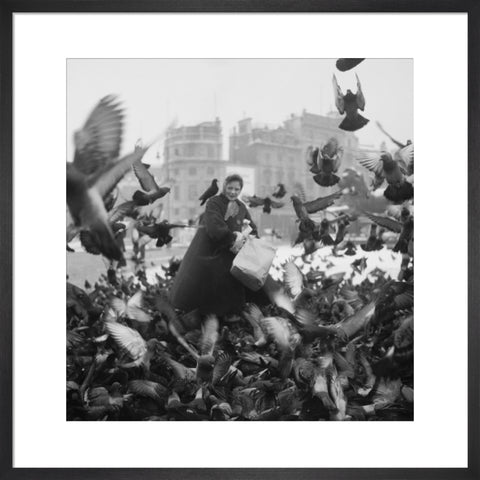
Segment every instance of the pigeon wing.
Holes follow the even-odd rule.
[[[119,205],[113,209],[109,213],[109,222],[112,224],[119,221],[122,221],[125,216],[130,216],[133,214],[135,207],[135,202],[131,201],[127,201]]]
[[[137,149],[116,162],[104,168],[102,172],[97,175],[95,175],[92,182],[95,186],[102,198],[109,194],[118,183],[130,169],[135,161],[140,161],[148,148],[143,149]]]
[[[146,343],[139,333],[137,331],[118,323],[113,322],[109,322],[105,324],[106,331],[114,340],[121,349],[127,352],[130,357],[134,360],[140,359],[147,351]]]
[[[342,192],[343,191],[339,190],[332,194],[325,197],[320,197],[314,200],[307,202],[303,204],[308,214],[312,214],[324,209],[332,205],[334,201],[342,196]]]
[[[115,312],[118,317],[121,317],[127,314],[127,304],[124,300],[117,297],[113,297],[110,301],[110,306]]]
[[[398,151],[398,155],[400,159],[404,162],[406,166],[408,166],[412,164],[414,160],[414,147],[413,143],[410,144],[402,148]]]
[[[270,338],[273,340],[280,350],[286,350],[290,347],[289,343],[290,333],[287,326],[276,317],[266,317],[261,320],[262,326],[265,330]]]
[[[356,100],[358,108],[363,111],[365,107],[365,98],[362,91],[360,81],[358,77],[358,75],[356,75],[357,83],[357,87]]]
[[[381,227],[385,228],[395,233],[400,233],[402,229],[402,224],[395,220],[388,217],[377,215],[372,214],[368,212],[364,212],[367,217]]]
[[[144,323],[147,323],[151,321],[151,316],[144,310],[143,299],[143,294],[141,290],[139,290],[129,299],[127,303],[126,314],[128,318]]]
[[[101,251],[99,247],[95,241],[94,237],[90,231],[86,230],[82,230],[79,235],[80,241],[86,252],[91,253],[89,254],[97,255],[101,254]]]
[[[344,97],[336,78],[334,74],[333,77],[333,82],[334,94],[335,104],[340,114],[342,114],[345,112],[344,101]]]
[[[288,292],[292,298],[295,298],[302,292],[304,280],[303,275],[296,264],[291,259],[285,264],[284,271],[284,282]]]
[[[86,175],[90,175],[103,168],[106,164],[119,156],[123,132],[123,110],[117,102],[116,97],[110,95],[101,99],[90,114],[83,128],[74,134],[75,151],[73,163],[77,169]]]
[[[217,385],[225,375],[226,375],[230,368],[231,363],[231,359],[229,355],[222,351],[218,355],[216,359],[215,364],[213,371],[212,378],[212,385]]]
[[[218,318],[213,314],[207,316],[202,327],[202,336],[200,342],[200,355],[212,355],[218,338],[218,329],[219,325]]]
[[[128,390],[133,393],[137,395],[150,398],[158,402],[164,402],[168,396],[168,389],[159,383],[148,380],[138,379],[136,380],[131,380],[128,384]]]
[[[380,159],[380,155],[371,153],[372,154],[366,154],[358,158],[359,163],[366,168],[374,173],[379,176],[384,176],[383,165]]]
[[[153,176],[149,171],[145,164],[143,164],[140,160],[133,162],[133,170],[139,182],[142,189],[148,192],[154,192],[160,190]]]

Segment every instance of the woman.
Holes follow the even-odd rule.
[[[202,217],[201,223],[182,261],[170,292],[171,303],[177,308],[187,312],[198,309],[201,314],[211,313],[221,315],[237,312],[242,309],[246,301],[246,296],[253,292],[246,292],[246,288],[230,274],[233,259],[245,241],[245,237],[241,233],[245,220],[249,221],[252,229],[251,234],[258,236],[256,228],[244,203],[237,199],[243,187],[243,178],[236,174],[228,176],[225,180],[222,193],[209,199],[206,204],[205,211]]]

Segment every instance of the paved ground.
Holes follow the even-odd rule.
[[[83,287],[86,279],[92,284],[97,281],[101,274],[105,274],[110,263],[102,256],[92,255],[79,250],[72,253],[67,251],[67,273],[69,281],[74,284]],[[146,265],[151,270],[160,269],[162,264],[168,264],[169,259],[174,256],[182,257],[187,247],[178,246],[174,246],[170,248],[157,248],[146,250]],[[124,269],[125,274],[126,273],[135,271],[133,263],[130,259],[132,252],[127,250],[126,255],[127,265]]]
[[[367,261],[367,268],[360,274],[355,274],[354,284],[364,280],[373,269],[379,268],[395,278],[398,276],[401,260],[401,254],[395,254],[390,250],[385,248],[379,252],[364,252],[359,248],[356,255],[352,257],[344,256],[336,257],[331,255],[331,247],[326,247],[317,251],[314,261],[310,265],[306,265],[301,269],[305,272],[311,268],[318,268],[331,274],[343,271],[348,277],[353,273],[351,265],[354,260],[365,257]],[[109,264],[105,257],[88,254],[82,251],[80,246],[72,245],[77,251],[73,253],[67,252],[67,275],[70,282],[83,288],[86,280],[93,285],[102,274],[106,274]],[[155,282],[155,273],[164,274],[161,266],[167,264],[172,257],[182,258],[186,250],[186,246],[174,245],[172,247],[152,248],[146,250],[146,256],[147,278],[149,282]],[[303,253],[303,247],[299,246],[293,249],[287,245],[275,243],[277,250],[274,266],[282,263],[291,256],[298,257]],[[127,248],[126,256],[127,264],[122,273],[127,276],[134,271],[134,265],[130,258],[132,254],[131,249]],[[274,278],[278,278],[278,272],[274,268],[271,272]]]

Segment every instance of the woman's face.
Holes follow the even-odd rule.
[[[237,181],[233,181],[226,184],[225,189],[225,194],[230,201],[237,199],[242,189],[241,183]]]

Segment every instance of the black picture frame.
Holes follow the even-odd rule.
[[[0,278],[0,479],[102,479],[106,478],[129,479],[264,479],[270,478],[289,479],[474,479],[480,478],[479,411],[479,352],[474,341],[468,343],[468,468],[460,469],[371,468],[365,469],[322,468],[290,469],[277,468],[259,469],[222,469],[218,468],[190,469],[179,468],[169,469],[126,468],[86,469],[29,469],[12,467],[12,416],[13,404],[12,393],[13,269],[12,262],[13,240],[12,233],[13,205],[12,96],[12,24],[14,12],[66,12],[70,13],[161,12],[343,12],[347,13],[390,12],[468,12],[468,95],[469,101],[468,120],[469,124],[468,157],[468,331],[469,339],[480,339],[479,323],[476,314],[480,309],[480,241],[480,188],[480,172],[478,154],[480,150],[480,83],[479,74],[480,52],[480,2],[473,0],[400,0],[393,2],[386,0],[339,0],[302,0],[294,2],[286,0],[180,0],[139,0],[132,2],[125,0],[96,0],[88,1],[58,0],[6,0],[0,4],[0,150],[0,263],[2,271]]]

